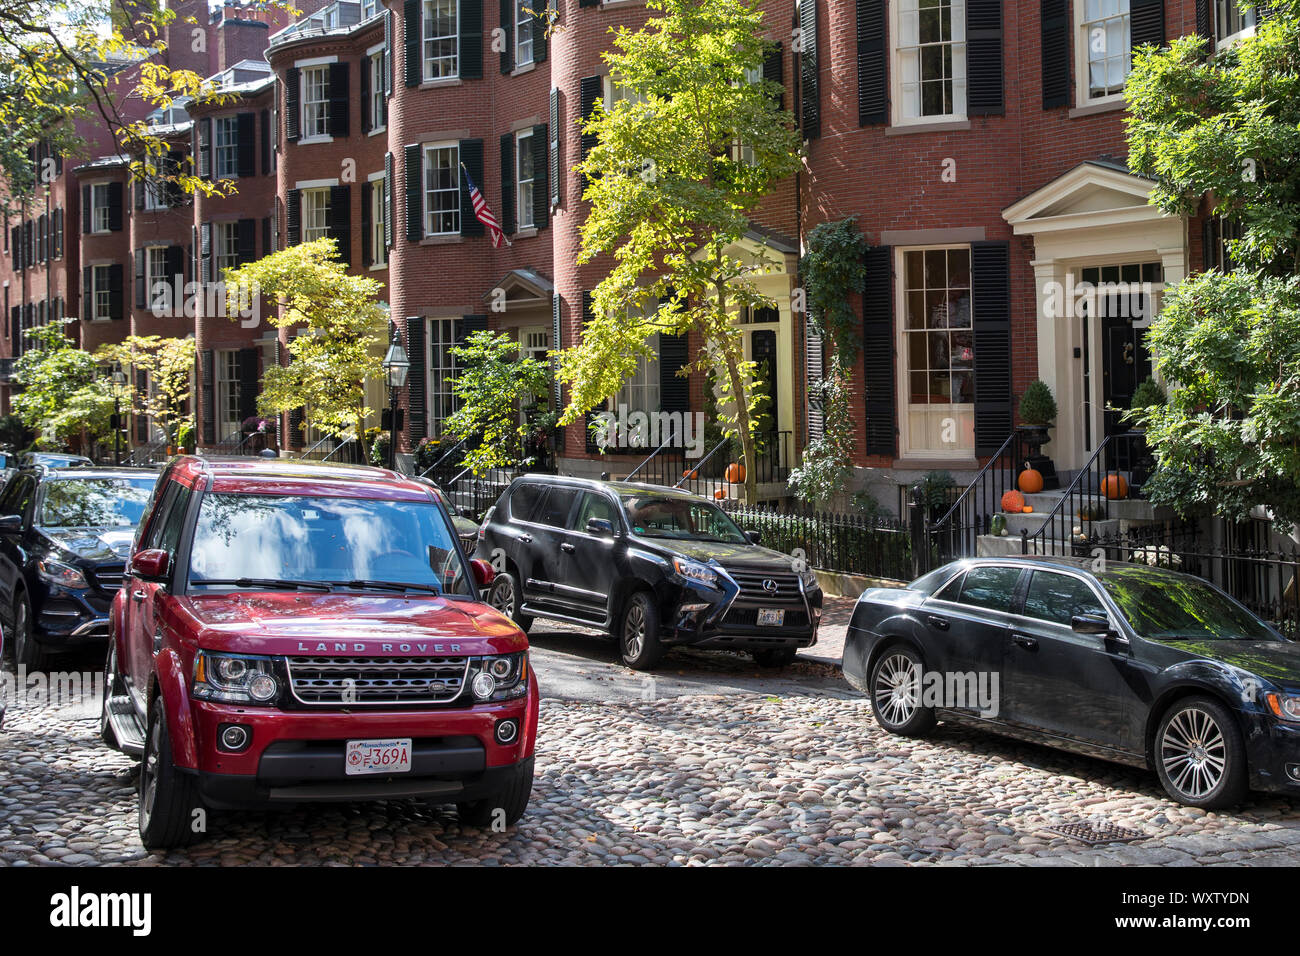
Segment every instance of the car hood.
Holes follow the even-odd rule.
[[[93,564],[116,563],[124,564],[130,553],[136,530],[134,526],[98,529],[88,528],[62,529],[40,529],[40,533],[56,547],[76,555],[79,559]]]
[[[706,563],[715,562],[728,569],[791,573],[794,569],[792,557],[771,549],[752,544],[738,544],[710,541],[695,541],[659,538],[638,538],[656,548],[671,554]]]
[[[181,611],[192,618],[201,648],[263,654],[415,655],[503,653],[527,648],[526,638],[510,620],[480,602],[429,595],[407,596],[352,592],[325,594],[293,592],[192,595],[180,600]]]
[[[1182,651],[1191,659],[1206,659],[1228,664],[1267,680],[1290,685],[1300,685],[1300,643],[1275,641],[1199,640],[1161,641],[1163,645]]]

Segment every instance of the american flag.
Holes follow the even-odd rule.
[[[509,246],[513,245],[506,236],[489,208],[487,203],[481,192],[470,176],[468,171],[462,162],[460,167],[465,177],[476,218],[488,229],[494,248],[499,248],[503,240]]]

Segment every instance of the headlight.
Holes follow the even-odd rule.
[[[1292,696],[1269,693],[1264,695],[1270,710],[1277,718],[1293,721],[1300,721],[1300,696]]]
[[[82,571],[64,563],[53,559],[43,559],[36,563],[37,574],[40,578],[48,583],[71,589],[83,589],[88,587],[87,581]]]
[[[802,584],[805,590],[810,590],[819,586],[817,577],[811,568],[806,568],[799,573]]]
[[[470,690],[477,701],[500,701],[522,696],[527,691],[527,655],[525,651],[509,654],[474,658],[471,663]]]
[[[278,697],[280,690],[271,658],[243,655],[218,654],[201,650],[195,660],[192,696],[197,699],[233,703],[270,704]]]
[[[680,558],[673,558],[674,571],[680,576],[689,580],[704,584],[709,587],[717,587],[718,573],[704,564]]]

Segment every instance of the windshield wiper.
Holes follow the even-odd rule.
[[[209,585],[224,585],[251,588],[257,587],[281,589],[303,589],[316,590],[328,592],[332,589],[331,585],[321,582],[299,580],[243,577],[236,579],[204,579],[193,581],[192,584]]]
[[[346,582],[337,582],[334,586],[343,586],[356,589],[366,589],[396,591],[419,590],[441,595],[441,589],[433,585],[414,583],[380,581],[374,580],[354,580]]]

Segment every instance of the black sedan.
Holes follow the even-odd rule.
[[[1094,571],[1091,562],[1060,558],[987,558],[954,562],[924,576],[904,589],[871,589],[859,598],[847,632],[843,665],[848,683],[870,695],[876,721],[889,732],[917,737],[931,730],[939,717],[1109,760],[1154,769],[1170,797],[1191,807],[1216,808],[1240,803],[1250,789],[1300,793],[1300,647],[1202,578],[1118,561]]]

